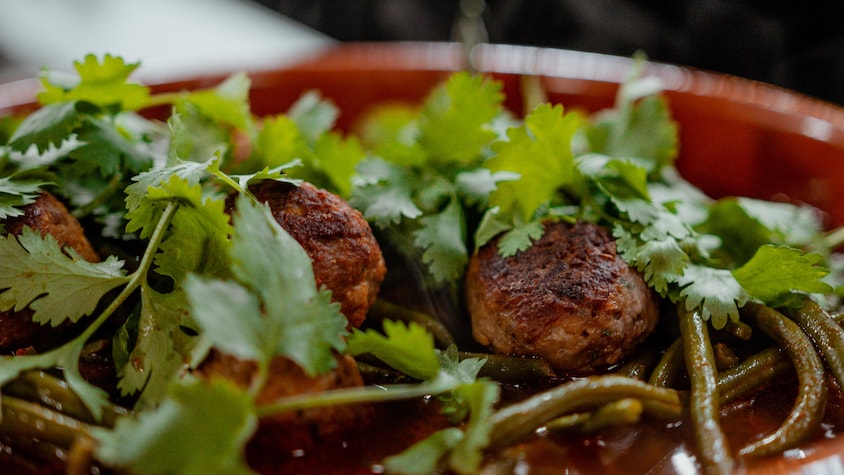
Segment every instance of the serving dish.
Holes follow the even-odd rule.
[[[844,109],[768,85],[737,78],[672,65],[648,63],[646,73],[661,78],[675,119],[679,123],[681,150],[677,165],[683,175],[712,196],[740,195],[765,199],[805,201],[827,212],[829,227],[844,224],[844,170],[840,166],[844,157]],[[500,45],[478,45],[467,60],[460,44],[343,44],[289,68],[251,72],[252,88],[250,97],[254,113],[259,115],[283,112],[307,90],[317,90],[336,103],[342,114],[337,125],[346,129],[373,103],[388,101],[417,101],[452,72],[469,66],[502,81],[510,109],[521,112],[520,77],[524,75],[538,76],[550,101],[591,113],[612,105],[620,83],[626,79],[633,64],[631,59],[560,50]],[[751,467],[757,473],[784,472],[840,467],[841,441],[830,437]],[[0,115],[31,108],[37,82],[23,82],[0,86]],[[217,85],[223,76],[212,76],[154,85],[159,92]],[[681,469],[668,458],[657,465],[654,473],[674,473]]]

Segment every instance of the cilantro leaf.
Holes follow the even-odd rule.
[[[201,114],[211,119],[214,123],[228,125],[252,133],[254,126],[249,101],[249,93],[251,81],[245,73],[237,73],[227,78],[214,88],[198,90],[182,95],[176,105],[177,111],[181,107],[180,103],[186,102],[196,107]]]
[[[196,475],[205,474],[252,474],[243,457],[245,445],[256,429],[257,419],[249,394],[236,388],[234,384],[221,379],[214,379],[210,381],[190,380],[172,387],[168,398],[158,407],[142,413],[138,416],[121,418],[112,430],[96,429],[92,431],[98,442],[96,451],[98,458],[111,465],[126,468],[135,473]]]
[[[55,326],[66,320],[76,321],[83,316],[92,314],[102,296],[115,287],[126,283],[128,279],[122,269],[122,262],[113,256],[100,263],[89,263],[70,248],[62,249],[54,237],[47,235],[43,237],[26,226],[19,238],[12,235],[0,237],[0,288],[5,289],[0,295],[0,310],[21,310],[28,305],[34,312],[32,319],[36,322]]]
[[[571,146],[572,137],[582,123],[580,116],[571,113],[564,115],[562,107],[545,104],[536,108],[526,117],[523,127],[511,128],[508,132],[508,140],[494,143],[492,147],[494,155],[485,162],[484,166],[494,172],[504,172],[515,173],[521,176],[518,180],[503,182],[490,195],[489,202],[491,207],[499,207],[502,213],[508,215],[518,214],[523,221],[530,221],[535,211],[542,205],[552,201],[560,187],[574,182],[576,175]]]
[[[358,170],[360,176],[357,181],[357,185],[350,199],[350,203],[356,208],[361,210],[367,220],[373,221],[378,227],[385,228],[399,223],[403,218],[414,219],[422,215],[422,211],[413,201],[411,189],[412,178],[410,173],[404,169],[380,159],[369,159],[359,163]]]
[[[294,120],[302,134],[312,143],[316,141],[331,130],[335,123],[339,114],[339,110],[333,103],[328,100],[324,99],[318,91],[307,91],[291,106],[287,113],[290,118]]]
[[[348,340],[346,352],[354,356],[365,353],[369,353],[410,377],[422,380],[432,379],[438,374],[440,367],[439,361],[436,356],[433,338],[424,328],[413,322],[406,325],[401,322],[389,320],[385,320],[383,324],[384,335],[372,329],[364,331],[355,329]]]
[[[497,135],[487,125],[500,114],[503,100],[500,83],[481,76],[473,76],[467,73],[458,73],[449,77],[445,84],[435,89],[424,102],[423,109],[419,118],[419,142],[427,152],[432,163],[450,163],[467,164],[477,159],[483,149]]]
[[[508,230],[501,238],[498,242],[498,253],[503,257],[511,257],[529,248],[533,242],[539,239],[543,236],[545,230],[542,221],[532,221],[527,223],[519,224]]]
[[[465,223],[462,207],[457,199],[452,199],[441,213],[424,216],[419,220],[421,227],[413,233],[415,246],[424,249],[422,260],[428,267],[435,280],[439,282],[448,282],[457,280],[462,275],[468,260],[468,253],[465,243]]]
[[[230,254],[232,271],[236,280],[255,295],[261,303],[261,330],[258,341],[240,337],[237,352],[259,355],[258,362],[266,365],[274,355],[283,355],[295,361],[310,375],[322,374],[336,363],[331,352],[343,350],[347,323],[337,304],[330,301],[330,292],[316,288],[310,259],[302,248],[275,220],[266,206],[254,203],[242,194],[237,202]],[[214,319],[232,322],[233,315],[220,315],[231,306],[229,297],[218,295],[214,301],[219,301],[219,305],[212,305],[210,287],[220,286],[212,279],[190,279],[186,289],[195,310],[194,317],[202,328],[212,328],[211,336],[226,337],[212,330],[217,324]],[[246,325],[254,324],[260,316],[253,315],[246,317]],[[215,340],[217,344],[226,347],[228,343]],[[245,335],[255,335],[248,329],[244,329]],[[258,346],[246,347],[247,343]]]
[[[651,163],[647,170],[651,173],[657,172],[663,167],[671,165],[677,154],[678,146],[678,128],[671,118],[666,100],[662,97],[654,94],[654,89],[649,83],[653,78],[646,77],[625,83],[620,89],[615,110],[605,112],[596,119],[592,127],[586,129],[591,151],[617,157],[637,157],[646,159]]]
[[[9,146],[16,151],[24,152],[33,144],[41,154],[46,151],[52,146],[59,147],[63,141],[69,138],[81,121],[81,115],[77,109],[78,103],[73,101],[44,105],[26,117],[13,133],[9,140]]]
[[[832,291],[831,286],[821,280],[828,274],[827,268],[816,265],[823,260],[820,254],[813,253],[807,254],[797,249],[783,246],[765,245],[760,247],[751,259],[742,266],[732,271],[733,276],[751,296],[766,302],[772,302],[779,297],[793,291],[828,293]]]
[[[118,368],[118,388],[124,396],[141,392],[135,404],[136,409],[145,409],[155,407],[165,395],[174,378],[183,372],[190,359],[189,355],[196,343],[196,338],[184,332],[182,328],[191,328],[193,324],[189,317],[189,305],[184,291],[177,290],[167,294],[159,293],[145,284],[141,289],[141,306],[138,318],[138,337],[128,356],[126,364]]]
[[[7,218],[23,215],[21,208],[34,202],[41,192],[42,188],[47,182],[39,180],[34,180],[16,179],[10,176],[0,177],[0,220],[4,220]]]
[[[137,141],[128,139],[110,123],[98,118],[86,117],[76,130],[77,138],[84,144],[70,152],[71,157],[82,164],[98,169],[102,176],[108,177],[121,172],[138,172],[148,168],[152,163],[152,157],[144,153],[142,149],[137,146]]]
[[[36,96],[41,104],[46,105],[71,101],[84,101],[104,107],[115,106],[122,110],[136,110],[148,105],[150,98],[149,88],[140,84],[129,82],[128,77],[139,67],[140,63],[127,63],[120,57],[107,54],[100,59],[93,54],[85,55],[84,61],[73,63],[79,77],[69,82],[48,72],[42,75],[41,80],[44,90]]]
[[[678,283],[682,288],[680,295],[686,299],[686,309],[691,311],[699,306],[703,320],[710,320],[714,328],[719,329],[724,327],[728,321],[738,321],[739,317],[738,310],[750,297],[730,271],[697,265],[689,265],[685,270],[684,275],[679,278]]]

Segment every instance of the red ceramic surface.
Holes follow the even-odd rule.
[[[736,195],[810,202],[828,212],[830,226],[844,225],[844,109],[768,85],[737,78],[665,64],[648,64],[646,72],[662,78],[675,119],[680,123],[681,154],[677,164],[684,176],[713,196]],[[342,112],[340,127],[346,127],[372,103],[388,100],[416,101],[452,72],[465,66],[462,47],[452,44],[352,44],[335,47],[303,63],[277,70],[252,72],[252,105],[257,115],[282,112],[306,90],[315,89],[335,102]],[[591,112],[612,105],[619,83],[629,75],[633,63],[630,59],[568,51],[483,44],[472,52],[472,66],[503,81],[509,107],[518,112],[522,106],[519,91],[520,75],[538,75],[552,101]],[[837,455],[844,447],[835,438],[788,453],[753,468],[754,473],[778,473],[819,469],[818,473],[827,473],[828,468],[843,470]],[[26,81],[0,86],[0,115],[31,107],[37,82]],[[157,85],[158,91],[216,85],[223,77],[205,77],[190,81]]]

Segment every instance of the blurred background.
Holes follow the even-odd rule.
[[[652,60],[693,66],[764,81],[844,105],[844,0],[774,2],[764,0],[485,0],[265,0],[0,0],[0,82],[35,73],[42,66],[64,66],[88,52],[111,52],[142,60],[148,76],[177,76],[210,69],[251,68],[288,63],[340,41],[447,41],[455,38],[453,26],[460,11],[484,5],[480,14],[489,42],[554,47],[627,56],[640,49]]]

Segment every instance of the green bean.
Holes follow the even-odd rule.
[[[668,347],[656,366],[649,379],[650,384],[660,387],[672,387],[675,382],[678,378],[680,373],[683,369],[684,362],[682,348],[682,339],[678,338]]]
[[[2,415],[0,422],[0,433],[13,434],[17,436],[30,437],[54,445],[63,449],[70,449],[76,440],[82,437],[89,437],[90,426],[78,420],[36,403],[22,400],[14,397],[4,396],[0,408]]]
[[[576,431],[582,433],[593,433],[607,427],[636,423],[640,420],[644,407],[639,399],[627,398],[605,404],[592,412],[571,414],[550,421],[545,427],[550,431]]]
[[[735,366],[718,374],[718,384],[722,406],[731,402],[753,390],[763,386],[781,376],[793,371],[793,366],[790,360],[782,349],[778,347],[770,347],[747,358]]]
[[[788,312],[790,318],[796,321],[805,333],[814,341],[815,347],[819,350],[840,388],[844,388],[844,330],[823,308],[808,297],[804,296],[800,307]]]
[[[387,301],[379,298],[375,300],[369,311],[368,317],[375,321],[379,321],[387,319],[402,321],[406,323],[414,322],[426,329],[433,337],[438,348],[446,348],[455,342],[454,338],[448,329],[439,321],[426,313],[410,309]]]
[[[494,380],[504,382],[553,378],[556,375],[550,364],[544,358],[535,358],[471,352],[458,352],[459,359],[474,358],[485,358],[486,362],[479,372],[478,376],[488,377]]]
[[[84,422],[92,424],[96,422],[88,409],[82,401],[70,388],[66,382],[43,371],[28,371],[23,373],[15,380],[3,386],[2,391],[4,395],[14,396],[26,400],[37,402],[44,406]],[[111,428],[117,418],[129,412],[124,409],[114,405],[109,405],[104,412],[102,419],[98,424]]]
[[[652,372],[659,359],[656,348],[652,346],[648,346],[639,350],[635,355],[622,365],[615,370],[613,374],[619,375],[641,380],[646,380]]]
[[[773,339],[791,357],[798,379],[798,394],[790,413],[776,431],[741,449],[740,454],[759,456],[780,452],[805,441],[818,429],[823,417],[827,392],[824,366],[810,339],[797,324],[780,313],[764,305],[751,302],[744,306],[745,313],[753,319],[757,327]]]
[[[488,449],[495,450],[509,446],[556,418],[569,413],[595,408],[610,402],[628,398],[635,398],[640,400],[646,413],[663,419],[678,420],[682,417],[682,406],[678,392],[670,389],[660,388],[638,380],[621,376],[605,375],[594,376],[572,381],[536,394],[529,398],[496,411],[491,418],[490,444]]]
[[[713,351],[708,334],[708,326],[698,311],[687,311],[678,305],[681,338],[683,343],[683,351],[691,386],[690,395],[690,414],[699,458],[706,473],[733,473],[734,463],[726,437],[719,423],[720,398],[716,381],[716,370]]]

